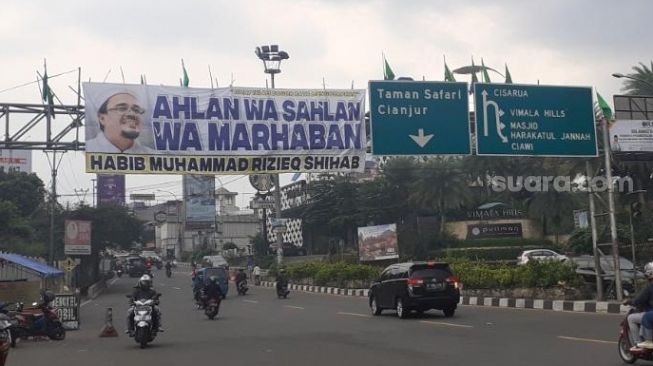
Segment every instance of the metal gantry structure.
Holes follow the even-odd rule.
[[[54,264],[54,233],[55,211],[57,203],[56,179],[58,168],[64,153],[70,150],[84,150],[84,143],[80,141],[80,129],[83,125],[84,119],[84,107],[78,97],[78,105],[70,105],[26,104],[18,103],[0,103],[0,121],[4,121],[4,130],[3,137],[0,143],[0,149],[40,150],[47,154],[51,170],[50,213],[50,224],[48,264]],[[31,137],[34,135],[45,137],[40,139]]]

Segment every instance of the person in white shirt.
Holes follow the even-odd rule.
[[[255,285],[260,285],[260,278],[261,270],[259,266],[257,264],[253,269],[253,276],[255,281]]]
[[[152,153],[152,149],[139,143],[137,139],[141,133],[142,123],[142,116],[146,111],[139,103],[136,97],[127,92],[121,92],[112,95],[102,104],[98,110],[98,123],[101,131],[93,139],[86,141],[86,152],[146,154]]]

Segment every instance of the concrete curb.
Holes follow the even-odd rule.
[[[557,300],[530,299],[516,298],[477,297],[461,296],[459,304],[466,305],[509,308],[530,309],[575,312],[606,314],[627,314],[629,308],[617,302],[612,302],[585,300],[579,301]],[[338,295],[345,296],[368,297],[369,293],[369,289],[344,289],[320,286],[289,284],[290,290]],[[277,283],[268,281],[261,281],[261,287],[275,287]]]

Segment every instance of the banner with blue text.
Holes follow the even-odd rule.
[[[227,88],[205,89],[144,85],[97,83],[84,83],[86,123],[86,171],[91,173],[132,174],[237,174],[303,172],[363,172],[365,157],[365,90],[279,89],[231,87]]]

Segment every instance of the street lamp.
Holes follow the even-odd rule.
[[[178,237],[179,249],[180,254],[183,250],[183,231],[185,231],[184,225],[182,225],[181,212],[181,205],[184,202],[180,202],[177,197],[175,193],[165,190],[158,189],[155,191],[160,192],[167,193],[173,196],[175,200],[175,204],[177,213]],[[167,207],[166,209],[166,215],[167,213]],[[166,249],[167,252],[167,246]]]
[[[633,75],[626,75],[619,73],[613,73],[612,76],[616,78],[625,78],[638,82],[642,83],[648,86],[653,89],[653,83],[652,83],[648,81],[647,80],[632,76]]]
[[[279,50],[279,45],[265,45],[255,48],[255,53],[259,59],[264,63],[264,72],[271,75],[271,88],[275,89],[274,75],[281,72],[280,67],[282,61],[290,58],[287,52]],[[283,260],[283,239],[279,224],[281,223],[281,199],[279,173],[273,174],[274,184],[276,188],[274,192],[276,225],[274,226],[276,235],[277,251],[277,264],[281,267]]]

